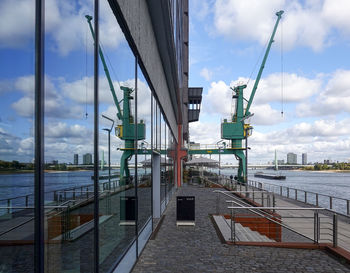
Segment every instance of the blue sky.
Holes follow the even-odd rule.
[[[193,141],[204,143],[214,143],[220,140],[220,123],[222,118],[229,117],[231,112],[231,92],[229,88],[241,83],[246,83],[257,61],[259,61],[244,95],[248,98],[261,62],[261,55],[270,36],[277,17],[274,12],[281,10],[286,11],[283,15],[252,106],[252,112],[256,115],[250,120],[255,129],[248,142],[251,147],[250,160],[254,163],[265,163],[273,160],[275,148],[279,159],[285,159],[288,152],[298,153],[298,161],[301,162],[301,153],[307,152],[309,162],[322,161],[326,159],[345,161],[350,160],[350,66],[349,62],[350,36],[350,2],[340,0],[334,1],[324,0],[297,1],[269,0],[227,0],[209,1],[191,0],[190,5],[190,86],[203,86],[204,90],[200,122],[191,124],[190,134]],[[281,64],[283,64],[283,93],[281,86]],[[280,115],[283,107],[284,116]]]
[[[254,131],[248,142],[252,148],[249,158],[252,163],[265,163],[272,160],[276,148],[279,159],[286,159],[287,152],[296,152],[300,163],[302,153],[307,152],[309,161],[322,161],[326,159],[345,161],[350,160],[350,67],[348,54],[350,45],[350,3],[345,0],[312,0],[308,1],[286,0],[190,0],[190,86],[204,86],[204,91],[200,122],[190,124],[190,140],[207,144],[213,144],[220,140],[220,123],[223,118],[229,118],[231,111],[231,94],[229,88],[241,83],[246,83],[256,63],[259,62],[245,92],[248,97],[261,61],[260,57],[276,20],[275,12],[283,8],[284,13],[251,109],[255,114],[251,121]],[[46,96],[45,143],[47,160],[72,161],[74,153],[83,154],[92,151],[92,74],[92,42],[84,14],[91,14],[93,1],[46,0],[46,71]],[[0,16],[3,20],[0,30],[0,96],[0,151],[3,159],[26,161],[32,160],[33,154],[34,4],[34,0],[2,0],[0,4]],[[106,1],[101,1],[101,41],[116,73],[110,71],[116,87],[119,81],[133,87],[134,81],[134,60],[131,52]],[[100,112],[113,117],[117,113],[102,69],[100,70]],[[150,111],[150,90],[140,74],[139,90],[140,114],[149,123]],[[281,44],[283,44],[283,108],[284,114],[282,118],[281,65]],[[105,132],[101,132],[100,149],[107,152]],[[117,138],[113,138],[114,148],[122,144]],[[101,127],[109,126],[108,122],[101,119]],[[89,115],[84,119],[86,104]],[[236,161],[231,158],[224,158],[224,161]],[[118,160],[119,152],[112,160]]]
[[[82,163],[82,155],[86,153],[93,153],[93,40],[85,16],[93,13],[93,1],[46,0],[45,39],[45,161],[73,162],[73,153],[78,153]],[[5,0],[0,2],[0,16],[4,19],[0,32],[0,99],[0,160],[18,160],[22,162],[31,162],[34,156],[33,133],[34,89],[34,0]],[[100,3],[100,37],[118,98],[122,100],[122,94],[119,88],[119,83],[133,88],[135,82],[135,59],[106,0]],[[100,63],[100,79],[99,83],[100,113],[112,118],[116,118],[116,110],[103,69]],[[139,68],[138,80],[139,92],[139,98],[143,105],[139,105],[139,114],[147,123],[147,140],[150,144],[150,91]],[[107,159],[107,135],[103,128],[110,128],[111,122],[100,117],[100,152],[104,151]],[[119,161],[121,152],[116,149],[122,147],[122,143],[112,131],[112,163]],[[86,110],[89,115],[85,117]]]

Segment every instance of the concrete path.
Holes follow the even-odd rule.
[[[184,226],[176,227],[176,200],[175,195],[170,202],[165,212],[166,216],[158,233],[155,240],[150,240],[141,255],[133,271],[134,272],[241,272],[325,272],[350,272],[349,267],[345,266],[322,251],[318,250],[307,250],[264,247],[240,246],[221,244],[208,214],[214,214],[216,210],[216,194],[213,193],[213,189],[190,186],[184,186],[177,191],[176,195],[193,195],[196,199],[196,226]],[[222,198],[221,203],[226,201]]]

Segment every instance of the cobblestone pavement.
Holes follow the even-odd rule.
[[[176,199],[174,195],[165,212],[166,216],[158,233],[155,240],[150,240],[148,243],[134,268],[133,272],[246,272],[328,272],[350,272],[350,268],[342,264],[324,252],[319,250],[306,250],[266,247],[236,246],[221,244],[209,216],[210,213],[215,213],[216,207],[216,196],[212,189],[193,186],[184,186],[177,191],[176,195],[193,195],[196,199],[196,223],[195,227],[188,226],[176,227]]]

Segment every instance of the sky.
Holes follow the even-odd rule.
[[[300,163],[302,153],[307,153],[309,162],[321,161],[325,159],[344,161],[350,160],[350,68],[348,55],[350,43],[350,2],[343,0],[316,0],[304,1],[288,0],[238,0],[232,1],[190,0],[190,86],[200,86],[204,87],[200,121],[190,124],[190,140],[206,144],[214,144],[220,140],[220,124],[223,119],[230,117],[232,106],[230,87],[249,82],[244,97],[249,97],[266,45],[276,19],[275,12],[283,8],[284,12],[251,109],[254,114],[251,120],[253,134],[249,139],[250,152],[249,163],[265,163],[273,160],[275,149],[279,159],[285,159],[288,152],[296,152]],[[92,14],[93,0],[46,0],[45,41],[45,161],[73,162],[73,153],[79,153],[81,162],[83,153],[93,153],[93,45],[85,15]],[[32,161],[34,156],[33,128],[34,116],[34,0],[1,0],[0,5],[1,26],[0,31],[0,159],[27,162]],[[100,36],[119,101],[122,95],[118,88],[119,84],[133,87],[135,83],[134,58],[107,2],[100,0]],[[146,122],[146,141],[150,144],[150,90],[139,68],[138,70],[139,104],[139,114]],[[100,74],[100,113],[116,119],[116,109],[101,65]],[[100,116],[100,151],[107,153],[107,133],[103,129],[112,125]],[[116,137],[112,137],[112,155],[112,163],[119,160],[121,153],[118,149],[123,145]],[[223,157],[223,161],[236,162],[232,157]]]
[[[86,153],[93,153],[93,40],[85,16],[93,13],[93,1],[79,0],[45,0],[45,98],[44,143],[44,153],[45,161],[49,163],[56,159],[61,163],[73,162],[73,157],[75,153],[79,154],[79,162],[82,163],[82,156]],[[33,161],[34,155],[34,46],[34,14],[35,0],[1,0],[0,5],[0,17],[3,18],[0,29],[0,140],[0,160],[27,162]],[[119,84],[133,88],[135,84],[135,59],[107,1],[100,1],[100,39],[119,102],[122,98]],[[103,68],[100,62],[99,91],[99,149],[101,158],[104,150],[104,158],[107,162],[108,144],[108,134],[102,129],[111,127],[111,122],[101,117],[104,115],[115,120],[115,125],[121,124],[116,117],[117,112]],[[141,71],[138,66],[138,81],[139,115],[146,124],[146,141],[150,144],[151,92]],[[116,137],[113,129],[111,134],[112,164],[118,163],[122,152],[118,149],[123,147],[122,141]],[[133,100],[130,106],[134,109]]]
[[[255,115],[249,120],[254,129],[248,144],[251,149],[249,155],[249,163],[261,164],[273,161],[276,149],[278,159],[286,161],[287,152],[297,153],[300,164],[302,153],[307,153],[308,162],[322,162],[326,159],[345,162],[350,161],[350,65],[349,61],[350,43],[350,2],[346,0],[312,0],[306,1],[288,0],[191,0],[189,9],[190,27],[190,67],[189,86],[203,86],[203,97],[199,122],[190,123],[190,140],[204,144],[213,144],[220,140],[220,124],[223,119],[232,116],[232,91],[230,87],[248,83],[244,96],[248,99],[264,54],[267,42],[270,37],[277,18],[275,13],[280,10],[284,11],[254,99],[250,111]],[[232,161],[228,156],[223,161]]]

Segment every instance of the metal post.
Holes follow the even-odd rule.
[[[9,199],[7,199],[7,208],[8,206],[7,211],[9,215],[11,212],[11,200]]]
[[[298,200],[297,196],[298,198],[298,192],[296,188],[295,190],[295,200]]]
[[[277,206],[276,205],[275,195],[273,192],[273,207]],[[274,214],[275,213],[275,209],[273,209]]]
[[[282,192],[283,194],[282,190],[282,186],[280,186],[280,195],[283,196],[283,195]]]
[[[261,194],[262,206],[263,208],[264,206],[264,193],[262,190]]]
[[[94,194],[94,231],[93,239],[94,255],[94,272],[97,273],[99,272],[99,262],[100,258],[99,253],[99,170],[98,166],[99,160],[99,153],[98,149],[99,139],[99,117],[98,119],[99,111],[99,61],[99,0],[94,0],[94,25],[95,33],[94,56],[94,184],[93,188]]]
[[[25,206],[28,207],[28,200],[29,196],[27,195],[26,194],[25,201]]]
[[[216,213],[218,216],[219,212],[219,200],[220,196],[218,192],[217,194],[216,201]]]
[[[329,197],[329,201],[330,205],[329,203],[330,207],[331,211],[332,210],[332,206],[333,208],[332,203],[332,199],[333,199],[330,195]]]
[[[318,212],[316,211],[314,211],[314,243],[318,243]]]
[[[111,160],[110,145],[110,135],[111,131],[109,129],[108,134],[108,170],[109,180],[108,178],[109,184],[109,189],[110,191],[111,175]]]
[[[75,187],[73,190],[73,200],[75,200]]]
[[[38,273],[44,272],[45,247],[44,244],[44,197],[44,122],[44,100],[45,89],[44,85],[45,79],[44,59],[45,53],[44,55],[45,15],[45,0],[36,0],[35,3],[35,84],[34,88],[35,96],[35,106],[34,129],[35,133],[34,138],[35,145],[34,184],[34,264],[35,272]]]
[[[234,235],[233,231],[234,233],[233,228],[233,209],[231,209],[230,225],[231,231],[231,242],[235,241],[234,240]]]
[[[333,247],[337,247],[338,235],[338,223],[337,214],[333,214]]]
[[[319,204],[318,197],[319,197],[317,192],[316,194],[316,205],[318,208]]]
[[[304,196],[304,200],[306,204],[307,202],[307,193],[308,192],[304,191],[305,195]]]
[[[350,215],[350,201],[349,200],[345,200],[347,201],[347,215]]]
[[[287,198],[289,198],[289,187],[287,187]]]
[[[253,196],[252,194],[253,198],[253,202],[255,202],[255,196],[254,187],[253,189]]]
[[[220,185],[220,181],[221,169],[221,150],[219,147],[219,183]]]

